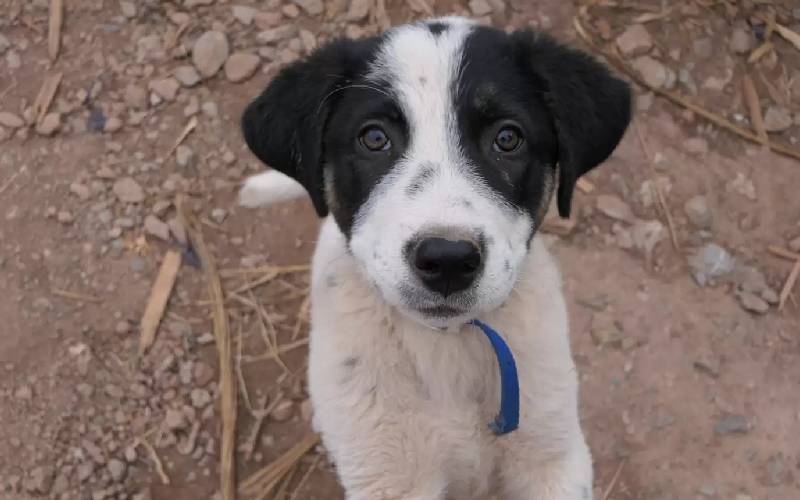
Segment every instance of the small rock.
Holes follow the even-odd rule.
[[[295,19],[301,14],[299,7],[293,4],[285,4],[281,9],[281,13],[290,19]]]
[[[674,85],[677,77],[674,71],[655,59],[649,56],[641,56],[633,60],[632,65],[634,69],[642,78],[645,82],[653,87],[658,88],[671,89]]]
[[[119,200],[125,203],[141,203],[145,198],[145,194],[143,189],[132,177],[124,177],[117,180],[113,185],[112,190]]]
[[[91,195],[89,187],[80,183],[74,182],[71,183],[69,188],[71,193],[78,197],[82,201],[87,201]]]
[[[735,28],[732,33],[729,45],[731,51],[737,54],[746,54],[751,50],[753,43],[753,37],[749,32],[742,28]]]
[[[256,39],[259,44],[265,45],[291,38],[298,34],[298,29],[296,25],[292,24],[286,24],[274,28],[263,30],[256,35]]]
[[[188,422],[186,416],[182,411],[174,409],[168,409],[165,416],[164,424],[168,430],[185,430],[188,426]]]
[[[225,74],[227,79],[232,82],[237,83],[244,81],[251,77],[256,71],[260,64],[260,59],[258,55],[242,52],[238,52],[231,55],[225,63]]]
[[[717,493],[717,489],[714,485],[710,484],[703,484],[699,489],[699,493],[704,496],[709,498],[714,497]]]
[[[695,56],[700,59],[706,60],[711,58],[713,54],[713,40],[709,37],[703,37],[705,38],[700,38],[693,41],[693,51]]]
[[[136,110],[146,110],[148,106],[148,96],[146,90],[141,86],[133,84],[129,84],[125,89],[123,96],[123,100],[129,108]]]
[[[176,162],[180,167],[184,168],[193,167],[195,162],[195,154],[193,150],[187,145],[181,144],[176,148],[175,152]]]
[[[130,332],[131,328],[130,323],[126,320],[121,320],[116,323],[115,328],[115,333],[119,335],[124,335]]]
[[[136,61],[139,63],[150,63],[159,62],[166,58],[166,53],[162,39],[160,35],[154,34],[137,39],[137,54]]]
[[[705,196],[698,195],[689,199],[684,205],[684,210],[691,224],[699,229],[710,229],[712,225],[713,219],[712,214],[708,206]]]
[[[14,393],[14,397],[19,400],[26,401],[31,401],[33,397],[33,389],[29,386],[25,385],[18,388]]]
[[[636,56],[645,54],[652,48],[653,44],[652,38],[646,27],[642,24],[631,24],[616,40],[617,46],[622,54],[626,56]]]
[[[324,4],[322,0],[292,0],[292,2],[305,11],[308,15],[315,16],[324,13]]]
[[[719,378],[721,364],[719,358],[716,357],[709,354],[697,358],[693,363],[694,368],[703,373],[704,373],[713,378]]]
[[[194,66],[186,65],[177,67],[173,72],[173,75],[181,85],[188,88],[196,86],[201,80],[200,75]]]
[[[169,77],[170,78],[166,78],[155,80],[151,80],[148,86],[150,90],[166,101],[170,102],[175,100],[178,91],[180,87],[180,84],[177,79]]]
[[[769,484],[773,486],[777,486],[783,483],[786,477],[786,470],[784,458],[781,452],[770,457],[766,462],[767,477]]]
[[[44,116],[44,117],[36,126],[36,132],[41,135],[46,136],[51,136],[58,131],[61,125],[61,114],[57,112],[50,112]]]
[[[472,15],[477,17],[484,16],[488,15],[492,13],[492,7],[487,0],[469,0],[469,8]]]
[[[773,105],[768,108],[764,116],[764,123],[765,129],[769,132],[781,132],[786,130],[793,125],[792,115],[786,108]]]
[[[204,387],[210,383],[214,379],[215,375],[214,370],[207,364],[201,361],[194,362],[193,369],[194,380],[198,387]]]
[[[137,13],[137,9],[135,3],[130,1],[120,0],[119,5],[120,5],[120,9],[124,17],[130,19],[135,18]]]
[[[14,129],[20,128],[24,126],[25,124],[24,120],[20,117],[12,113],[3,111],[4,112],[0,112],[0,125]]]
[[[293,414],[293,401],[286,399],[278,403],[273,410],[270,415],[272,419],[278,422],[282,422],[288,420]]]
[[[351,0],[345,19],[351,22],[355,22],[363,20],[369,13],[370,6],[372,2],[369,0]]]
[[[315,50],[318,45],[317,40],[315,36],[311,31],[307,30],[301,30],[299,34],[303,47],[303,48],[308,55]]]
[[[58,222],[65,225],[71,224],[74,220],[74,216],[70,212],[65,210],[58,211],[57,218]]]
[[[185,246],[188,242],[187,235],[185,228],[181,222],[177,217],[173,217],[168,220],[167,223],[171,233],[177,242]]]
[[[688,259],[692,274],[696,282],[701,286],[709,285],[712,280],[720,278],[729,274],[734,270],[736,262],[732,255],[725,249],[714,243],[709,243],[700,248],[697,252]]]
[[[742,308],[749,312],[761,315],[766,314],[769,310],[769,304],[762,298],[750,292],[744,291],[737,293],[737,295]]]
[[[597,209],[602,213],[612,219],[627,222],[633,222],[635,217],[629,205],[620,198],[614,195],[598,195],[596,202]]]
[[[29,493],[36,493],[45,495],[49,493],[51,489],[55,475],[55,469],[51,466],[40,466],[33,469],[24,481],[24,488]]]
[[[135,446],[129,446],[125,448],[123,455],[126,462],[131,463],[135,463],[138,459],[138,455]]]
[[[88,399],[93,395],[94,391],[93,386],[87,383],[80,383],[76,386],[76,390],[83,398]]]
[[[229,46],[227,38],[225,34],[221,32],[212,30],[206,32],[198,38],[193,47],[192,52],[192,60],[194,65],[203,77],[209,78],[218,72],[228,58],[229,52]]]
[[[741,415],[727,415],[717,422],[714,427],[714,433],[718,435],[724,435],[736,433],[743,434],[749,432],[750,428],[750,425],[746,417]]]
[[[191,403],[194,408],[198,409],[202,409],[212,402],[212,398],[209,392],[205,389],[193,389],[190,394]]]
[[[206,6],[210,5],[214,3],[214,0],[185,0],[184,3],[187,8],[191,8],[199,6]]]
[[[706,139],[699,137],[694,137],[686,139],[683,143],[683,146],[686,151],[692,154],[698,155],[702,155],[708,153],[709,149],[708,143]]]
[[[157,217],[153,215],[148,215],[144,221],[144,228],[146,233],[156,237],[164,241],[169,241],[170,230],[169,226]]]
[[[789,241],[788,245],[790,250],[794,252],[800,252],[800,236],[797,237]]]
[[[306,422],[311,422],[313,415],[313,408],[310,400],[306,399],[301,403],[300,408],[301,418]]]
[[[126,477],[127,471],[127,465],[123,461],[113,458],[109,460],[107,465],[107,469],[113,481],[118,483],[122,481]]]
[[[212,118],[217,117],[219,113],[218,111],[218,107],[216,103],[212,101],[206,101],[201,104],[201,109],[204,114]]]
[[[254,17],[254,21],[259,30],[264,30],[273,27],[277,25],[281,22],[283,17],[280,12],[266,12],[258,11]]]
[[[222,224],[227,216],[227,210],[220,208],[214,208],[211,213],[211,219],[218,224]]]
[[[758,199],[754,184],[752,180],[747,178],[743,173],[738,172],[735,178],[726,184],[726,189],[734,191],[751,200],[751,201],[755,201]]]
[[[236,5],[232,7],[232,14],[235,19],[243,25],[248,26],[252,23],[257,11],[255,8],[247,6],[241,5]]]
[[[604,312],[593,314],[591,322],[590,331],[592,339],[595,345],[599,347],[606,347],[621,348],[623,343],[623,334],[620,327],[611,314]]]
[[[90,461],[79,464],[77,468],[77,474],[78,480],[82,483],[87,481],[93,476],[95,468],[95,463]]]
[[[0,33],[0,56],[4,53],[11,47],[11,43],[10,42],[6,36]]]
[[[123,122],[119,118],[115,117],[109,117],[106,121],[104,125],[104,131],[108,133],[113,133],[121,130],[123,126]]]

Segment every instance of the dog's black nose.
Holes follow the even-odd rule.
[[[474,281],[481,267],[482,259],[479,247],[473,242],[465,240],[459,240],[455,241],[431,236],[420,241],[411,255],[411,262],[414,272],[429,289],[439,293],[446,297],[454,293],[468,288]]]

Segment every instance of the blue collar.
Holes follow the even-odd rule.
[[[477,319],[473,319],[468,323],[481,329],[488,338],[491,343],[496,355],[500,372],[501,390],[501,401],[499,414],[494,421],[489,424],[491,431],[497,435],[508,434],[518,428],[520,402],[518,373],[513,354],[505,341],[495,330]]]

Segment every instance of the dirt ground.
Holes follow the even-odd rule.
[[[240,384],[237,459],[239,480],[266,466],[309,433],[310,410],[304,388],[307,278],[303,270],[312,252],[318,223],[307,201],[256,212],[235,206],[238,182],[263,167],[247,152],[237,127],[241,110],[279,68],[336,35],[359,36],[429,14],[463,13],[503,28],[533,26],[586,49],[580,29],[600,47],[613,48],[629,68],[653,87],[670,89],[737,125],[798,152],[800,137],[800,46],[791,45],[791,32],[800,33],[800,9],[794,1],[593,2],[587,9],[567,1],[300,0],[66,1],[58,59],[48,58],[49,0],[1,0],[0,11],[0,351],[0,499],[219,499],[219,383],[207,287],[172,203],[180,193],[197,215],[221,271]],[[800,498],[800,311],[787,281],[800,248],[800,162],[743,139],[638,84],[635,122],[618,150],[579,193],[574,224],[548,224],[546,238],[561,263],[571,316],[574,351],[581,377],[581,413],[596,465],[595,498],[660,500],[717,499],[790,500]],[[152,348],[137,356],[141,318],[163,256],[170,249],[181,250],[184,262]],[[281,499],[343,499],[323,450],[317,447],[304,456],[287,476]],[[62,75],[54,99],[36,99],[47,77]],[[197,123],[176,151],[171,151],[186,125]]]

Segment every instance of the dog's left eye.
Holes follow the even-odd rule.
[[[377,126],[369,126],[362,130],[359,139],[361,144],[369,150],[374,152],[385,151],[391,148],[391,142],[384,130]]]
[[[519,148],[523,141],[521,133],[518,128],[511,126],[506,126],[499,130],[494,140],[493,147],[497,152],[506,153],[514,152]]]

